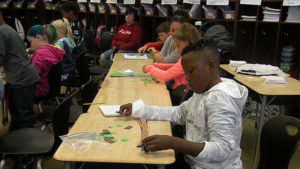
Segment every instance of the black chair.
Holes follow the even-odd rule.
[[[300,120],[290,116],[282,115],[275,118],[268,120],[263,127],[262,132],[260,146],[260,161],[257,169],[287,169],[291,158],[293,154],[299,145],[300,141]]]
[[[68,88],[72,88],[74,87],[81,88],[81,84],[82,85],[86,83],[90,80],[89,63],[89,58],[87,57],[85,57],[86,52],[82,52],[82,53],[75,57],[76,58],[75,61],[76,68],[78,72],[79,77],[79,81],[66,82],[62,82],[62,86],[66,86]]]
[[[75,89],[73,93],[61,102],[56,108],[53,115],[53,126],[54,134],[49,133],[33,128],[24,128],[12,131],[8,133],[0,139],[0,154],[4,157],[1,162],[2,166],[0,164],[0,169],[4,166],[5,162],[5,157],[12,156],[16,156],[20,157],[25,156],[29,156],[32,158],[37,159],[37,164],[36,162],[37,169],[41,169],[41,158],[46,157],[51,157],[54,153],[58,147],[60,145],[61,141],[59,137],[61,135],[67,134],[69,125],[68,124],[69,108],[71,104],[71,100],[74,96],[78,94],[79,89]]]
[[[105,51],[111,48],[111,44],[114,36],[115,35],[110,32],[104,31],[106,32],[102,32],[100,38],[101,41],[100,48],[101,51]]]

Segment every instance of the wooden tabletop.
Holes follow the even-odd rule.
[[[282,95],[300,95],[300,81],[297,80],[293,78],[287,76],[285,79],[287,83],[285,84],[269,84],[265,83],[263,79],[261,77],[257,76],[240,74],[235,72],[236,67],[229,66],[228,64],[221,64],[220,67],[227,72],[234,76],[234,79],[261,95],[277,96]]]
[[[99,145],[92,145],[86,153],[79,153],[74,151],[70,146],[65,143],[62,143],[54,155],[55,160],[66,161],[91,162],[131,163],[142,164],[172,164],[175,160],[175,155],[173,150],[168,150],[145,154],[142,153],[141,148],[136,147],[140,140],[141,135],[141,131],[136,119],[129,117],[105,117],[100,110],[98,105],[91,105],[87,113],[80,116],[70,131],[69,134],[87,131],[92,131],[99,133],[106,129],[112,132],[117,132],[113,135],[118,141],[112,144],[105,142],[105,147]],[[104,82],[92,103],[104,103],[108,105],[119,105],[129,103],[141,98],[146,104],[161,106],[171,106],[171,102],[169,93],[162,84],[150,83],[143,87],[137,87],[144,85],[140,79],[119,77],[114,78],[106,77],[106,82]],[[147,125],[149,135],[159,134],[164,135],[172,135],[170,122],[162,121],[148,121]],[[131,61],[125,60],[120,55],[116,55],[112,68],[123,68],[119,65],[126,65],[126,69],[136,70],[142,66]],[[128,130],[123,128],[130,126],[134,127]],[[122,138],[127,138],[129,141],[122,141]],[[142,61],[151,63],[152,61]],[[135,61],[137,63],[141,63],[141,61]],[[127,64],[119,63],[121,62],[126,62]]]
[[[265,83],[263,79],[257,76],[250,76],[245,75],[241,76],[236,76],[233,78],[247,87],[251,89],[259,94],[264,95],[274,96],[285,95],[300,95],[300,82],[297,80],[293,78],[289,77],[285,77],[285,80],[288,82],[285,84],[269,84]]]

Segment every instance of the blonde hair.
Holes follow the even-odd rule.
[[[175,38],[182,41],[186,41],[190,44],[191,44],[195,43],[201,39],[201,36],[199,32],[196,27],[191,24],[187,23],[182,24],[182,27],[175,32],[174,37]]]
[[[51,23],[55,28],[57,31],[58,33],[59,31],[60,30],[63,35],[63,37],[66,37],[70,39],[71,43],[75,45],[73,35],[72,30],[70,26],[69,21],[67,19],[63,18],[64,19],[59,19],[54,21]],[[62,38],[61,36],[60,38]]]

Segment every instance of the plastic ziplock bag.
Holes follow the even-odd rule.
[[[65,143],[71,146],[72,149],[76,152],[83,155],[87,153],[91,146],[91,145],[95,145],[106,149],[111,149],[111,147],[106,143],[104,141],[96,132],[78,132],[80,133],[76,133],[69,135],[64,135],[59,137],[63,140],[63,143]]]

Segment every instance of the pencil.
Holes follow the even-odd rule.
[[[81,105],[93,105],[104,104],[106,103],[84,103]]]

